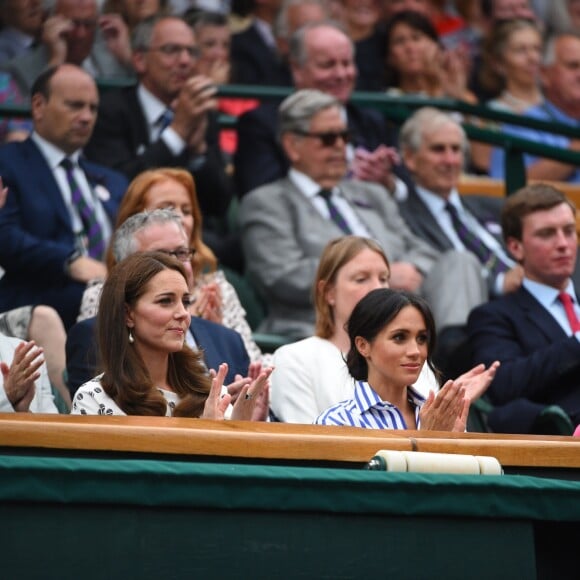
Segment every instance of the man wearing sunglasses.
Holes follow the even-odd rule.
[[[296,30],[291,37],[289,57],[295,89],[316,89],[336,97],[342,106],[342,114],[352,135],[352,139],[347,148],[350,175],[355,178],[380,184],[397,196],[404,194],[406,186],[394,173],[406,178],[398,164],[398,155],[390,145],[394,142],[394,136],[388,128],[381,114],[373,110],[360,108],[349,102],[356,83],[357,73],[353,42],[337,25],[327,22],[311,22]],[[238,146],[235,158],[235,175],[237,194],[243,196],[253,189],[285,175],[289,167],[287,159],[277,137],[279,103],[267,102],[243,115],[238,119]]]
[[[421,293],[430,301],[439,328],[463,324],[470,309],[485,300],[486,289],[481,279],[479,263],[472,255],[453,251],[441,253],[414,235],[400,216],[397,204],[380,185],[346,178],[348,165],[346,151],[350,135],[343,117],[341,102],[327,93],[308,89],[295,92],[280,105],[280,139],[291,166],[287,176],[254,190],[242,199],[239,213],[243,244],[248,271],[266,298],[268,307],[268,316],[261,330],[301,338],[313,334],[314,312],[311,300],[311,289],[322,250],[331,239],[350,234],[373,238],[383,246],[390,260],[391,287]],[[477,274],[474,287],[468,278]]]

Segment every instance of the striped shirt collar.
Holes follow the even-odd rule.
[[[322,413],[316,420],[317,424],[350,426],[375,429],[405,429],[409,428],[406,424],[402,413],[395,405],[382,400],[366,381],[357,381],[353,398],[341,402]],[[407,390],[408,400],[415,408],[415,424],[410,429],[420,428],[420,419],[419,412],[425,400],[416,390],[409,386]]]
[[[370,384],[364,381],[357,381],[354,394],[354,400],[358,409],[361,414],[366,412],[373,407],[380,407],[388,409],[395,409],[398,407],[387,401],[383,401]],[[426,400],[411,386],[407,386],[408,401],[415,407],[421,407]]]

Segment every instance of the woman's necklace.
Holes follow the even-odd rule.
[[[540,92],[536,94],[533,99],[523,99],[515,96],[505,89],[500,95],[499,99],[503,101],[512,108],[515,112],[522,112],[532,106],[537,105],[543,102],[543,98]]]

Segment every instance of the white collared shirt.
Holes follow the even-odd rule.
[[[564,306],[558,298],[560,291],[556,288],[534,281],[524,277],[522,285],[554,318],[569,337],[573,335]],[[578,319],[580,319],[580,309],[572,281],[570,280],[565,290],[572,298],[575,312]],[[578,340],[580,341],[580,331],[575,333]]]
[[[65,171],[61,163],[66,156],[73,162],[73,171],[74,177],[88,206],[94,209],[96,219],[100,225],[105,245],[111,239],[112,227],[105,210],[97,193],[88,181],[84,171],[78,165],[80,150],[68,156],[61,150],[35,132],[30,136],[40,150],[54,176],[69,214],[73,231],[77,239],[77,248],[86,252],[86,245],[83,239],[83,227],[80,215],[76,207],[72,204],[71,191]],[[108,193],[104,189],[103,194]]]
[[[325,200],[318,194],[322,187],[305,174],[291,167],[288,174],[289,178],[305,198],[309,200],[314,206],[320,215],[327,220],[331,219]],[[368,238],[372,237],[369,231],[365,225],[360,219],[348,201],[341,193],[339,187],[335,186],[332,190],[331,200],[344,219],[353,234]]]
[[[169,126],[162,131],[160,121],[168,107],[140,83],[137,88],[137,96],[145,117],[147,124],[150,144],[161,138],[175,156],[180,155],[186,147],[186,143],[178,133]]]
[[[433,216],[456,250],[465,251],[465,246],[457,234],[449,213],[445,208],[447,202],[453,205],[456,209],[460,219],[470,231],[476,235],[485,245],[511,267],[515,267],[515,262],[507,254],[494,236],[463,206],[460,195],[456,189],[452,190],[447,200],[436,194],[418,185],[416,189],[417,194]],[[503,285],[504,275],[500,274],[497,278],[495,291],[498,295],[503,293]],[[497,234],[501,233],[499,224]],[[483,269],[486,276],[488,271]]]

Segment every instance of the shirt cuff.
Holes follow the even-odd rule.
[[[406,184],[398,177],[394,176],[395,186],[394,190],[392,194],[394,198],[397,202],[402,202],[406,200],[408,196],[408,189]]]
[[[161,134],[161,138],[170,150],[173,155],[176,156],[180,155],[186,147],[186,143],[176,131],[169,126],[163,130]]]

